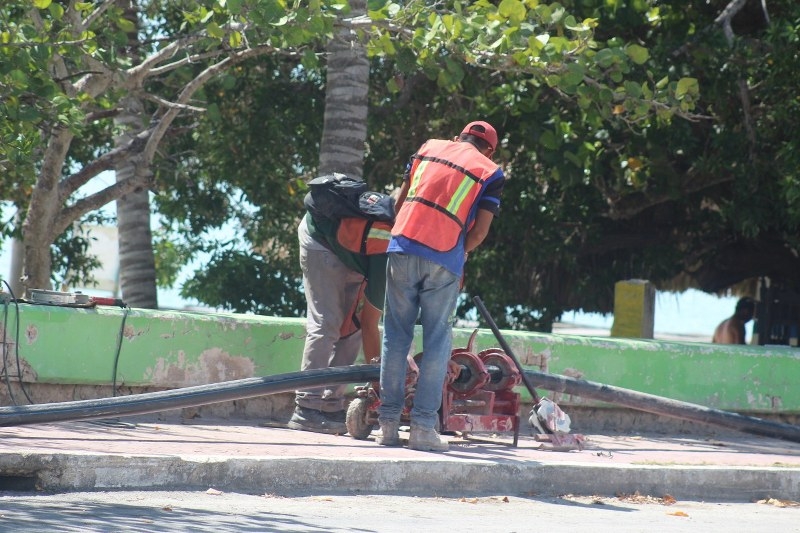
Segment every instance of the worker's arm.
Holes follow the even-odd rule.
[[[472,227],[467,234],[465,244],[465,252],[468,253],[478,247],[484,240],[488,234],[489,229],[494,218],[494,214],[490,211],[485,209],[478,209],[475,221]]]
[[[364,298],[359,317],[362,329],[362,347],[365,361],[369,363],[372,359],[380,357],[382,349],[382,338],[379,330],[379,326],[382,315],[385,298],[386,280],[386,274],[388,254],[376,254],[367,256],[367,281],[364,291]]]
[[[379,329],[379,325],[382,314],[382,311],[374,306],[365,297],[360,316],[360,320],[362,331],[362,345],[365,361],[369,363],[372,359],[377,358],[381,355],[381,335]]]
[[[404,179],[395,201],[395,213],[399,212],[400,209],[407,196],[410,187],[410,183],[409,179]]]

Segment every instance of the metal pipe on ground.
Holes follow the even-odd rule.
[[[723,427],[746,433],[796,442],[800,442],[800,426],[780,423],[731,412],[714,409],[699,405],[585,380],[579,380],[565,376],[526,370],[525,373],[538,388],[605,402],[645,412]]]
[[[332,384],[367,382],[379,380],[379,365],[354,365],[345,367],[338,367],[289,373],[257,378],[250,378],[127,396],[64,402],[0,407],[0,426],[14,426],[65,421],[92,420],[153,413],[167,410],[191,407],[293,391],[304,388]]]
[[[379,380],[380,366],[375,364],[304,371],[257,378],[251,378],[128,396],[54,403],[0,407],[0,427],[27,425],[65,421],[101,419],[144,414],[293,391],[304,388],[332,384],[372,382]],[[641,411],[733,429],[746,433],[796,442],[800,442],[800,427],[766,420],[598,383],[534,371],[525,370],[526,377],[538,388],[618,405]]]

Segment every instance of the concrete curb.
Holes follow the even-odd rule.
[[[446,497],[500,495],[552,496],[567,494],[609,496],[636,493],[661,497],[668,495],[680,500],[705,501],[752,501],[769,497],[792,500],[800,493],[800,470],[780,467],[660,466],[636,465],[600,465],[576,463],[483,461],[439,458],[413,459],[361,459],[203,457],[179,457],[100,455],[82,453],[22,454],[0,454],[0,471],[5,482],[15,479],[23,486],[26,479],[38,490],[51,491],[124,490],[205,490],[211,488],[231,492],[289,495],[332,494],[394,494]]]
[[[800,444],[739,435],[719,437],[586,435],[586,449],[561,452],[548,449],[530,437],[521,437],[519,447],[453,439],[448,453],[417,452],[404,447],[390,448],[379,446],[371,439],[363,440],[230,421],[173,424],[158,422],[99,427],[88,423],[64,423],[0,429],[0,490],[86,491],[97,490],[208,490],[274,495],[371,494],[459,497],[498,495],[519,496],[555,496],[567,494],[586,496],[646,495],[660,498],[669,495],[679,500],[740,502],[771,498],[796,500],[800,491]]]

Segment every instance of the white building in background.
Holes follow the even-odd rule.
[[[119,274],[119,262],[118,229],[114,226],[87,225],[82,227],[81,233],[89,242],[88,255],[96,257],[101,266],[91,273],[97,284],[91,286],[63,287],[59,289],[64,292],[75,292],[79,291],[87,294],[120,297]]]
[[[64,285],[53,289],[62,292],[81,292],[92,295],[118,297],[120,292],[119,281],[119,266],[118,233],[117,228],[112,226],[88,225],[83,227],[81,233],[89,241],[88,254],[96,257],[101,266],[92,272],[97,285],[71,287]],[[21,274],[22,256],[22,247],[19,241],[8,239],[2,243],[0,250],[0,280],[6,280],[17,293],[16,283]],[[4,283],[2,289],[6,289]]]

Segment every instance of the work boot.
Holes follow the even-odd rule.
[[[408,446],[411,449],[423,451],[439,451],[443,452],[449,450],[449,444],[447,440],[440,436],[438,432],[433,428],[426,428],[415,426],[411,426],[410,435]]]
[[[318,410],[297,406],[292,416],[287,425],[291,429],[330,434],[339,434],[343,435],[347,432],[346,423],[334,420],[325,413]]]
[[[387,422],[380,422],[380,434],[376,438],[376,443],[383,446],[400,446],[401,444],[399,436],[399,421],[389,421]]]

